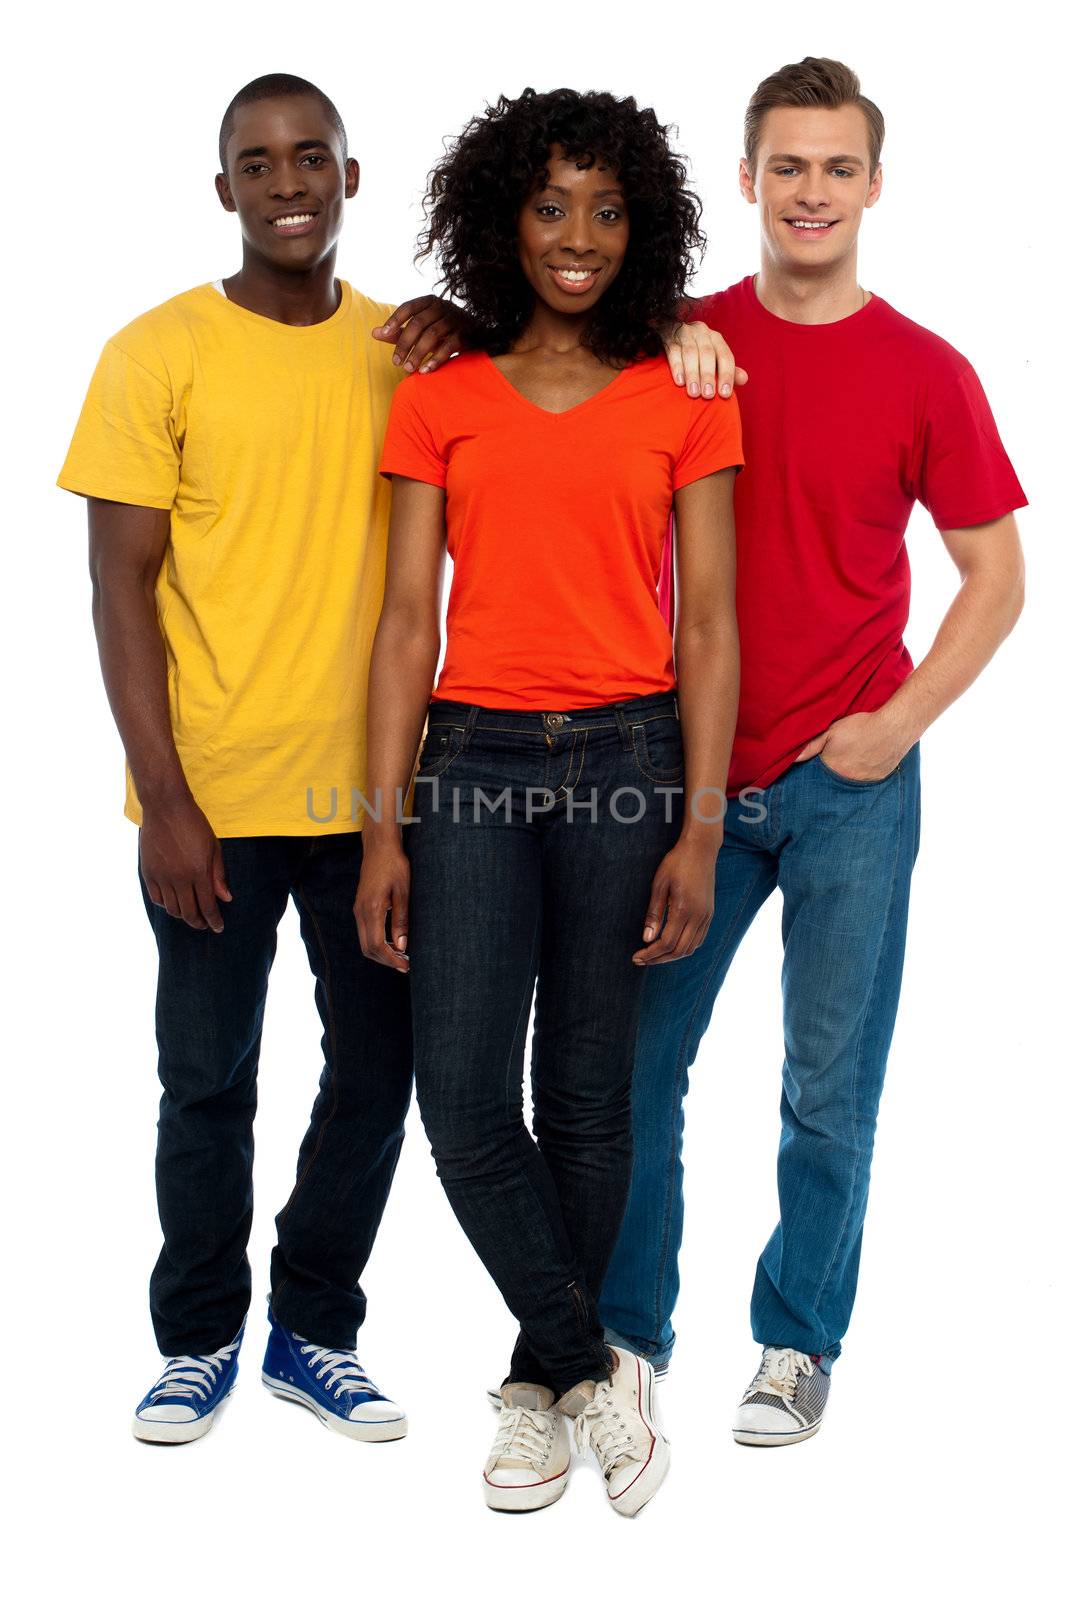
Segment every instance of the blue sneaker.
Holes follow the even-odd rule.
[[[140,1440],[156,1443],[181,1444],[197,1439],[208,1431],[235,1384],[240,1346],[244,1331],[243,1323],[235,1340],[212,1354],[200,1356],[180,1356],[169,1359],[162,1376],[137,1407],[132,1426],[133,1435]]]
[[[406,1436],[409,1421],[400,1407],[384,1396],[367,1376],[354,1350],[340,1350],[310,1343],[282,1327],[268,1312],[271,1331],[262,1369],[262,1383],[277,1397],[302,1404],[313,1412],[324,1425],[347,1436],[368,1441],[392,1441]]]

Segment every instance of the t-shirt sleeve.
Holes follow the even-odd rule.
[[[169,384],[110,340],[99,359],[57,484],[77,494],[162,509],[171,509],[177,493],[182,455],[174,424],[173,396]]]
[[[728,399],[694,400],[690,402],[692,415],[683,444],[675,461],[673,477],[674,492],[699,479],[729,467],[743,466],[742,433],[738,401],[734,395]]]
[[[1005,449],[979,378],[967,364],[930,388],[918,454],[915,491],[940,530],[969,527],[996,520],[1028,502]]]
[[[393,397],[379,469],[383,476],[399,475],[440,487],[446,487],[447,464],[438,432],[430,420],[425,402],[426,387],[433,382],[432,377],[409,376],[398,387]]]

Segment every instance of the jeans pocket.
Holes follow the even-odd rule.
[[[422,747],[417,768],[417,778],[425,778],[439,776],[456,756],[461,748],[461,730],[453,725],[436,725],[429,728]]]
[[[881,779],[867,780],[852,779],[838,772],[826,762],[820,753],[814,758],[821,768],[834,782],[852,790],[875,789],[888,782],[898,773],[901,763]]]
[[[634,724],[632,729],[634,757],[640,772],[652,782],[664,784],[678,782],[683,775],[683,746],[679,720],[674,714],[654,718],[644,723]]]

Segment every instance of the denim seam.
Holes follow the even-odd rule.
[[[555,799],[560,799],[563,795],[576,789],[583,771],[587,740],[585,730],[579,730],[571,748],[569,764],[563,783],[554,792]],[[580,757],[577,772],[571,784],[570,780],[573,769],[574,758],[579,747]]]
[[[327,1130],[339,1107],[340,1086],[337,1065],[337,1044],[335,1018],[331,984],[331,969],[319,923],[309,902],[304,901],[304,908],[314,933],[323,966],[322,986],[326,1005],[330,1051],[330,1075],[332,1080],[333,1096],[332,1104],[319,1130],[318,1140],[309,1158],[277,1220],[278,1231],[319,1156]],[[287,1275],[278,1284],[274,1294],[276,1300],[288,1282]]]
[[[730,942],[732,933],[743,914],[757,886],[757,880],[752,882],[735,912],[717,958],[708,969],[703,983],[693,1002],[676,1057],[673,1082],[673,1115],[671,1121],[672,1138],[668,1203],[664,1210],[655,1296],[655,1316],[657,1328],[661,1329],[662,1324],[664,1277],[667,1259],[667,1248],[673,1204],[676,1188],[676,1165],[679,1153],[676,1131],[677,1113],[684,1097],[679,1092],[683,1061],[687,1052],[695,1017]]]
[[[855,1184],[860,1155],[858,1145],[856,1083],[864,1036],[884,952],[888,923],[885,917],[869,992],[860,1023],[858,1038],[855,1048],[851,1084],[851,1115],[854,1152],[849,1180],[847,1205],[832,1256],[826,1269],[811,1308],[812,1317],[818,1320],[822,1329],[820,1341],[823,1350],[827,1334],[819,1310],[826,1286],[836,1268],[854,1207]],[[898,868],[902,833],[903,785],[901,779],[897,786],[898,797],[895,851],[888,901],[889,908],[894,900],[898,879]],[[882,783],[899,774],[901,769],[897,768]]]
[[[683,764],[671,769],[659,772],[653,771],[649,764],[645,766],[640,756],[640,746],[647,754],[646,736],[644,732],[644,724],[634,724],[632,728],[633,739],[632,750],[636,764],[641,773],[653,783],[668,783],[675,782],[684,774]]]

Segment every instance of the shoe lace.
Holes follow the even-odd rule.
[[[758,1393],[773,1394],[783,1397],[788,1402],[794,1401],[799,1373],[812,1374],[813,1366],[808,1356],[791,1348],[768,1347],[764,1352],[760,1369],[744,1396],[744,1403]]]
[[[323,1384],[327,1391],[334,1391],[337,1398],[352,1392],[373,1393],[378,1392],[353,1351],[335,1349],[306,1343],[300,1345],[300,1353],[307,1358],[308,1367]]]
[[[193,1399],[203,1402],[207,1400],[230,1360],[235,1356],[240,1344],[240,1337],[234,1342],[205,1357],[179,1356],[169,1360],[160,1379],[151,1392],[149,1402],[154,1405],[173,1399]]]
[[[629,1430],[629,1422],[617,1406],[609,1382],[599,1384],[593,1397],[575,1420],[575,1443],[578,1451],[586,1456],[594,1451],[605,1476],[609,1476],[622,1461],[639,1461],[639,1448]]]
[[[535,1466],[543,1466],[547,1460],[556,1423],[549,1412],[531,1410],[522,1406],[510,1407],[504,1406],[501,1410],[499,1426],[492,1453],[495,1458],[526,1461]]]

